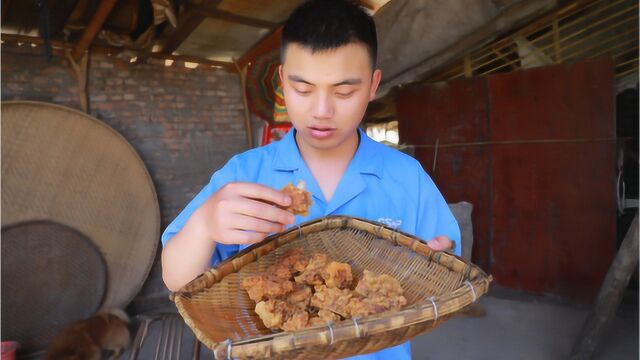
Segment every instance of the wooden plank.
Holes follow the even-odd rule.
[[[193,56],[183,55],[176,55],[160,53],[146,53],[147,57],[163,60],[167,60],[193,62],[207,66],[211,66],[220,67],[230,72],[234,72],[234,64],[230,62],[211,60]],[[43,43],[43,38],[11,34],[1,34],[0,37],[3,41],[12,42],[32,43],[42,45]],[[104,54],[116,55],[125,50],[131,51],[135,54],[143,55],[141,51],[131,48],[120,48],[107,46],[91,45],[89,49],[94,52]],[[56,40],[52,40],[52,47],[59,49],[73,49],[73,44],[63,42]]]
[[[202,22],[207,17],[203,14],[196,11],[186,10],[178,20],[178,25],[171,34],[165,43],[161,51],[166,54],[170,54],[177,50],[179,47]]]
[[[104,0],[101,1],[97,10],[90,22],[84,31],[79,41],[76,45],[72,52],[72,57],[77,61],[81,59],[85,51],[89,48],[95,37],[102,27],[104,23],[117,1],[118,0]]]
[[[247,74],[247,66],[241,68],[237,62],[235,64],[237,73],[239,74],[242,96],[244,108],[244,120],[245,129],[247,137],[247,144],[248,148],[254,148],[253,133],[251,123],[251,118],[249,110],[249,106],[247,96],[247,84],[246,80]]]
[[[2,0],[1,15],[2,22],[4,22],[6,18],[10,3],[10,0]]]
[[[616,227],[615,172],[616,156],[613,71],[611,60],[606,59],[573,64],[565,64],[489,76],[491,140],[497,142],[518,140],[532,143],[491,145],[492,203],[492,273],[499,284],[508,287],[537,293],[554,294],[570,299],[592,302],[614,256]],[[548,143],[532,142],[537,140],[548,140]]]
[[[196,12],[205,16],[209,18],[231,22],[235,23],[254,27],[272,29],[278,27],[280,24],[259,19],[238,15],[227,11],[216,9],[206,6],[198,5],[190,6],[190,10]]]
[[[482,146],[439,147],[436,154],[435,144],[467,143],[488,141],[490,134],[488,111],[486,78],[471,78],[452,81],[445,84],[431,85],[419,85],[403,88],[398,93],[396,106],[401,143],[416,145],[415,157],[434,180],[438,188],[449,203],[468,201],[474,205],[472,216],[474,240],[472,253],[474,262],[486,271],[490,271],[490,230],[489,226],[491,217],[490,174],[488,170],[490,166],[489,147]]]
[[[611,266],[608,271],[598,295],[594,309],[587,318],[574,346],[571,357],[574,360],[591,359],[598,345],[610,328],[631,276],[637,266],[639,257],[638,222],[638,214],[637,212]]]
[[[471,60],[469,56],[468,55],[464,57],[464,63],[463,61],[464,67],[464,73],[465,77],[469,78],[473,76],[473,72],[471,64]]]

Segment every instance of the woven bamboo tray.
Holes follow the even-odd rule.
[[[317,359],[339,358],[368,353],[400,344],[435,327],[486,293],[492,278],[476,266],[448,253],[432,251],[422,240],[374,222],[345,216],[331,216],[311,221],[269,238],[244,250],[193,280],[172,296],[181,315],[200,341],[213,351],[216,359],[245,358]],[[254,311],[255,304],[240,286],[243,279],[265,270],[292,248],[302,248],[308,256],[318,252],[326,254],[331,260],[350,263],[355,281],[360,279],[364,269],[398,278],[404,290],[408,305],[399,310],[292,332],[277,332],[267,329]]]

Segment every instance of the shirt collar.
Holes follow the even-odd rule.
[[[382,176],[382,169],[383,165],[382,158],[377,154],[378,150],[377,147],[382,146],[367,136],[363,130],[358,129],[360,136],[360,142],[355,154],[349,165],[350,169],[352,167],[360,173],[365,174],[374,175],[380,179]],[[273,161],[273,166],[275,170],[286,171],[292,171],[299,170],[303,161],[295,140],[295,131],[293,127],[282,139],[275,144],[276,148]]]

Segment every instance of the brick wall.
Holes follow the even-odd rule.
[[[243,123],[244,115],[238,75],[223,70],[211,68],[188,69],[178,63],[168,67],[158,64],[131,64],[109,56],[97,54],[91,56],[89,63],[89,103],[91,115],[105,122],[125,137],[137,151],[147,166],[155,185],[160,205],[162,230],[207,182],[212,172],[223,165],[231,156],[246,149],[246,136]],[[1,100],[35,100],[55,103],[79,109],[78,90],[73,72],[67,60],[58,52],[49,64],[44,58],[41,47],[19,46],[5,42],[2,46],[1,73]],[[148,297],[166,299],[166,291],[161,281],[158,256],[152,272],[139,297],[133,302],[143,303]]]

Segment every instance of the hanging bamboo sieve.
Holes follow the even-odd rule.
[[[317,359],[339,358],[372,352],[402,343],[435,327],[486,293],[492,278],[476,266],[446,252],[433,252],[422,240],[374,222],[345,216],[331,216],[304,223],[283,233],[274,235],[244,250],[203,274],[172,295],[180,313],[200,341],[212,350],[217,359],[246,358]],[[354,279],[360,279],[364,269],[398,278],[405,292],[407,306],[395,312],[388,312],[357,319],[352,319],[293,332],[274,332],[264,327],[261,320],[254,312],[254,303],[240,287],[242,280],[266,269],[280,259],[284,253],[293,248],[302,248],[307,255],[320,252],[326,254],[331,260],[349,263],[353,267]]]

